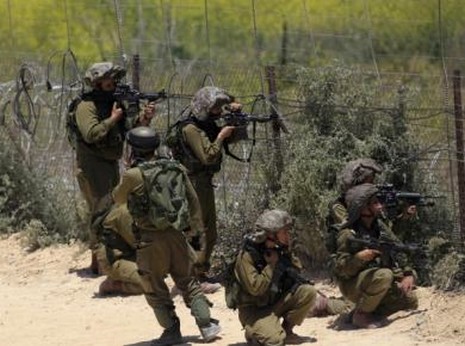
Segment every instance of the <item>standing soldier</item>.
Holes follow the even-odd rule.
[[[348,209],[348,218],[340,227],[337,240],[338,249],[335,258],[336,262],[334,272],[339,287],[344,297],[355,303],[355,308],[352,318],[352,323],[359,328],[376,328],[382,326],[383,322],[377,316],[387,316],[399,310],[413,309],[417,307],[418,301],[413,289],[415,285],[415,273],[401,254],[383,254],[379,250],[356,244],[355,239],[361,239],[373,241],[382,240],[401,243],[388,227],[379,218],[383,207],[377,197],[378,190],[374,184],[360,184],[347,191],[345,198]]]
[[[231,136],[234,130],[233,126],[218,127],[215,122],[223,111],[223,107],[227,105],[232,111],[240,110],[241,105],[234,102],[234,97],[218,87],[204,87],[196,92],[191,103],[191,112],[188,118],[178,124],[175,131],[177,145],[173,150],[174,157],[180,161],[188,170],[189,177],[196,191],[201,205],[203,221],[206,229],[206,242],[205,265],[198,269],[199,280],[208,280],[207,275],[210,265],[210,258],[217,239],[216,212],[214,190],[212,181],[214,174],[220,171],[222,159],[222,149],[224,141]]]
[[[119,162],[123,153],[123,143],[126,130],[132,127],[131,121],[135,124],[139,121],[137,116],[132,119],[128,119],[122,106],[117,101],[114,96],[117,83],[125,76],[126,70],[121,67],[110,62],[100,62],[92,65],[86,72],[85,81],[93,90],[83,94],[74,105],[72,124],[69,126],[76,151],[77,170],[77,178],[80,189],[83,194],[92,216],[96,210],[96,206],[100,199],[112,191],[119,181]],[[95,251],[98,245],[96,234],[91,229],[90,236],[90,247],[92,251],[91,271],[98,274],[98,268]]]
[[[152,343],[156,345],[171,345],[183,342],[180,330],[180,322],[175,312],[175,307],[164,279],[169,273],[182,294],[185,302],[195,319],[203,338],[207,342],[214,340],[221,330],[218,322],[210,317],[209,302],[202,293],[200,286],[193,273],[193,266],[196,259],[194,251],[188,243],[188,239],[198,238],[201,250],[204,250],[203,229],[200,206],[194,189],[188,178],[184,167],[176,161],[160,157],[155,158],[154,154],[160,143],[159,137],[152,128],[138,127],[128,132],[127,139],[132,150],[141,160],[139,165],[126,171],[123,175],[120,184],[113,190],[113,199],[116,205],[127,205],[134,222],[134,230],[137,241],[137,265],[144,285],[145,295],[148,303],[152,308],[159,323],[164,329],[162,335]]]
[[[314,304],[317,292],[315,288],[306,280],[300,276],[301,263],[290,251],[290,232],[293,222],[291,216],[283,210],[275,209],[266,211],[257,218],[255,226],[255,232],[246,236],[243,247],[236,259],[234,270],[234,274],[239,286],[233,298],[239,311],[239,319],[244,328],[247,342],[253,344],[280,346],[286,343],[294,343],[304,341],[293,330],[294,326],[301,324]]]

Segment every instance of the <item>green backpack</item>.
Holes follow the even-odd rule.
[[[144,184],[144,194],[140,196],[132,195],[128,202],[128,208],[131,214],[135,219],[143,217],[147,217],[157,230],[162,230],[173,229],[183,231],[189,227],[190,216],[186,188],[186,176],[184,168],[175,160],[162,158],[152,161],[146,162],[138,166],[142,173]]]

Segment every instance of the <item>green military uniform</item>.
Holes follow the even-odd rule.
[[[193,275],[193,267],[195,260],[195,253],[188,243],[184,234],[174,229],[162,230],[155,229],[147,217],[134,219],[134,224],[137,231],[138,242],[137,251],[137,263],[142,280],[146,288],[145,295],[147,301],[152,308],[159,323],[165,329],[171,328],[176,322],[175,308],[165,281],[166,274],[170,274],[176,285],[183,293],[185,304],[190,307],[197,324],[201,327],[210,324],[210,313],[207,299],[201,292],[199,284]],[[116,205],[126,204],[131,195],[140,196],[144,193],[144,182],[141,170],[136,167],[128,170],[123,174],[121,182],[113,191],[113,198]],[[191,184],[187,178],[187,197],[189,201],[190,223],[193,229],[202,230],[201,212],[198,200]]]
[[[80,134],[81,140],[77,141],[76,152],[77,166],[78,170],[77,175],[79,186],[88,204],[91,214],[95,213],[95,208],[98,201],[112,190],[119,183],[119,167],[118,160],[122,157],[123,143],[123,135],[121,127],[112,123],[109,119],[114,102],[112,98],[106,99],[102,99],[99,101],[83,101],[78,104],[76,111],[76,120]],[[91,233],[91,248],[97,244],[96,235]]]
[[[113,242],[108,243],[102,242],[97,251],[97,258],[100,270],[111,280],[119,283],[118,292],[125,294],[140,294],[144,293],[143,282],[138,272],[135,256],[136,251],[134,235],[132,231],[132,218],[125,203],[120,205],[113,207],[103,220],[102,227],[106,232],[113,232],[118,235]]]
[[[315,303],[317,292],[315,288],[304,280],[299,278],[299,272],[302,266],[298,258],[293,255],[289,247],[290,243],[289,232],[293,223],[292,217],[285,211],[277,209],[264,211],[257,219],[254,232],[246,235],[243,246],[236,259],[234,267],[234,276],[239,286],[235,294],[235,304],[239,311],[239,319],[245,330],[246,339],[251,342],[257,342],[261,345],[284,345],[288,338],[297,337],[292,331],[293,327],[302,323]],[[276,260],[270,260],[274,255]],[[282,317],[284,322],[279,322]],[[291,276],[291,272],[297,275]]]
[[[201,169],[189,171],[189,177],[198,196],[202,211],[202,217],[206,234],[206,249],[205,253],[206,261],[208,263],[217,239],[216,212],[214,190],[212,181],[214,173],[218,171],[221,163],[222,153],[222,139],[217,139],[211,142],[205,132],[199,128],[194,124],[188,124],[182,128],[183,137],[185,142],[200,163]]]
[[[301,284],[295,290],[288,292],[282,297],[278,297],[271,291],[271,284],[273,276],[273,267],[267,264],[262,270],[258,270],[255,266],[251,254],[246,251],[242,250],[238,256],[235,267],[235,273],[240,285],[238,300],[239,319],[245,329],[246,337],[253,339],[264,345],[284,345],[286,334],[280,322],[280,317],[292,325],[300,325],[306,317],[310,309],[314,304],[317,292],[315,288],[309,284]]]
[[[349,219],[339,232],[337,242],[338,247],[334,272],[342,295],[357,304],[355,308],[365,313],[374,313],[385,316],[400,310],[416,308],[418,304],[416,296],[413,292],[404,294],[397,284],[405,276],[415,275],[414,271],[409,265],[405,256],[397,256],[388,268],[377,259],[367,262],[360,259],[354,255],[363,249],[355,247],[350,243],[350,238],[359,237],[366,237],[374,239],[381,239],[396,242],[400,242],[389,228],[380,219],[374,219],[370,230],[360,221],[360,211],[366,201],[363,201],[363,193],[370,193],[372,197],[377,191],[373,184],[363,184],[352,189],[354,202],[349,207]]]

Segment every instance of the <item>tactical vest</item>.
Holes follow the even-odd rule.
[[[100,122],[110,116],[115,100],[109,93],[96,91],[94,91],[83,93],[75,97],[68,106],[66,121],[66,128],[68,140],[72,148],[76,149],[78,143],[83,143],[88,147],[100,147],[111,146],[123,142],[124,134],[126,130],[124,121],[120,121],[117,126],[117,131],[113,131],[116,135],[111,136],[100,143],[85,143],[82,135],[77,124],[76,116],[77,108],[82,101],[93,102],[97,110],[97,115]]]
[[[172,229],[182,231],[186,230],[189,226],[190,218],[186,187],[187,179],[185,172],[181,165],[176,161],[164,158],[161,158],[156,160],[143,163],[138,166],[141,171],[144,182],[144,192],[142,195],[130,194],[128,201],[128,207],[129,211],[135,220],[143,218],[147,218],[156,230],[163,230]]]
[[[178,121],[168,129],[166,137],[166,143],[171,150],[174,158],[182,163],[187,169],[190,174],[196,174],[202,172],[214,174],[220,171],[222,161],[221,156],[214,164],[208,165],[203,164],[196,156],[192,150],[186,142],[182,131],[185,126],[189,124],[192,124],[204,131],[210,141],[214,142],[220,131],[220,128],[212,121],[200,121],[194,117],[189,117],[189,118]]]

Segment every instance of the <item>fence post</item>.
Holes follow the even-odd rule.
[[[462,247],[465,239],[465,162],[464,147],[463,124],[464,119],[462,109],[461,82],[461,75],[459,70],[455,70],[453,78],[454,100],[455,127],[456,139],[456,147],[457,169],[458,189],[459,199],[458,197],[459,207],[459,219],[460,235],[462,242]]]
[[[280,188],[279,180],[280,180],[284,165],[281,144],[281,140],[280,125],[278,119],[272,121],[272,134],[273,156],[273,164],[276,169],[273,175],[273,180],[270,185],[271,185],[271,192],[276,193]],[[277,101],[277,90],[276,83],[275,70],[274,66],[266,66],[265,69],[268,86],[269,99],[272,105],[276,105]],[[276,111],[275,107],[270,107],[270,111],[272,115],[276,115]]]
[[[139,54],[134,54],[133,57],[133,65],[132,82],[133,88],[137,90],[140,90],[140,58]]]

